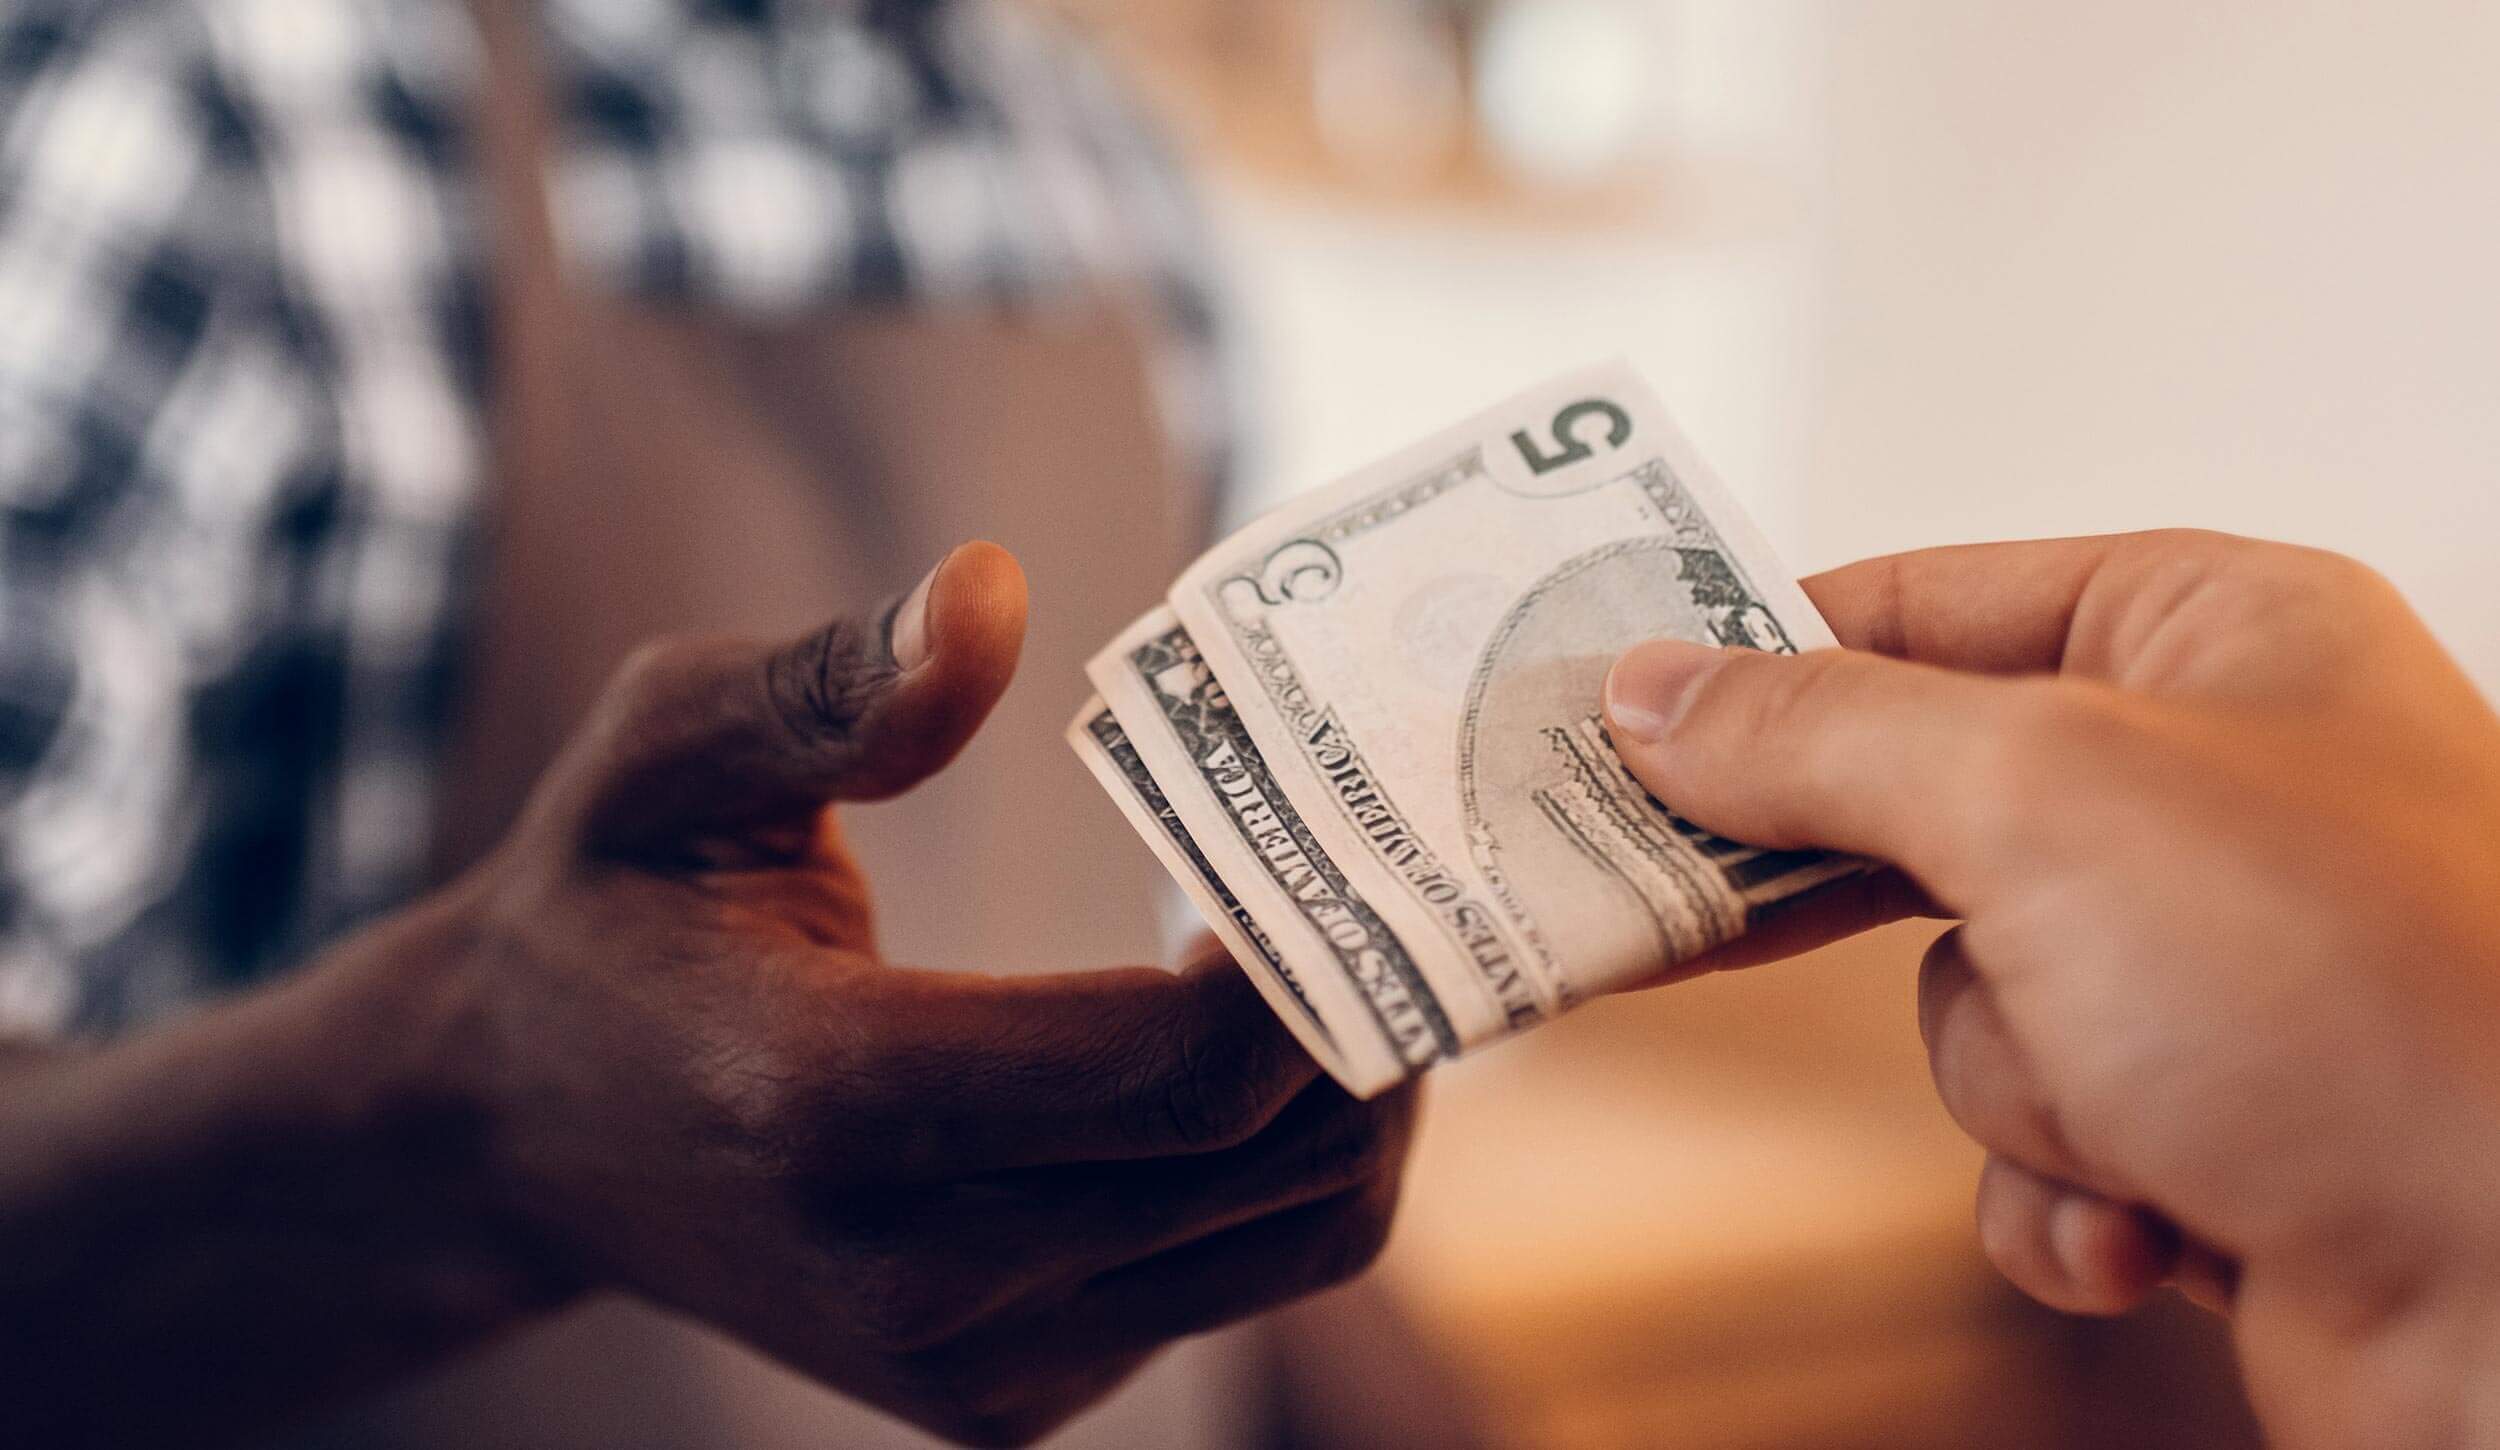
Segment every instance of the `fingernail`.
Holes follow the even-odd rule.
[[[942,559],[916,586],[895,611],[890,628],[890,649],[897,666],[907,672],[916,669],[928,659],[930,653],[929,598],[933,584],[947,561]]]
[[[1664,739],[1685,713],[1698,686],[1727,660],[1723,650],[1678,640],[1656,640],[1637,646],[1620,657],[1609,671],[1603,690],[1603,709],[1614,732],[1637,743],[1654,744]]]

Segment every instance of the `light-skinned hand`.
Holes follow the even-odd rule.
[[[2500,720],[2387,583],[2347,558],[2217,535],[2164,533],[1937,550],[1868,561],[1805,582],[1846,648],[1790,658],[1652,642],[1619,660],[1607,686],[1607,720],[1627,765],[1665,804],[1716,832],[1771,847],[1835,847],[1890,863],[1704,964],[1742,965],[1913,910],[1959,918],[1924,961],[1918,1013],[1945,1106],[1991,1154],[1978,1191],[1981,1242],[2013,1282],[2048,1304],[2077,1312],[2123,1312],[2166,1281],[2230,1315],[2260,1417],[2286,1448],[2500,1444]]]

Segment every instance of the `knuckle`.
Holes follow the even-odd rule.
[[[2400,590],[2380,570],[2347,555],[2313,548],[2292,548],[2294,582],[2287,587],[2286,615],[2295,612],[2306,624],[2313,649],[2334,651],[2339,657],[2359,657],[2382,647],[2391,620],[2411,618],[2411,608]]]
[[[960,1165],[964,1135],[961,1117],[943,1107],[952,1075],[929,1054],[882,1035],[883,1029],[819,1056],[806,1095],[797,1099],[797,1110],[804,1115],[810,1144],[820,1152],[850,1158],[871,1153],[884,1179],[902,1185],[940,1182]]]
[[[1810,840],[1816,830],[1815,803],[1844,797],[1866,771],[1848,732],[1827,728],[1829,722],[1851,718],[1865,687],[1865,661],[1837,650],[1813,652],[1797,657],[1734,662],[1751,679],[1744,708],[1732,723],[1743,733],[1736,738],[1750,757],[1773,757],[1776,769],[1800,788],[1775,800],[1759,834],[1774,845]]]
[[[2278,544],[2257,546],[2262,553],[2251,553],[2252,560],[2261,557],[2294,583],[2314,591],[2354,594],[2375,594],[2391,588],[2383,574],[2349,555],[2314,547]]]
[[[1160,1096],[1160,1119],[1173,1140],[1189,1148],[1203,1151],[1233,1146],[1249,1138],[1257,1125],[1260,1105],[1244,1076],[1229,1070],[1219,1057],[1201,1052],[1191,1055],[1191,1064],[1167,1078]]]
[[[792,1012],[715,1027],[689,1046],[688,1067],[725,1139],[745,1146],[755,1168],[802,1179],[823,1165],[854,1152],[890,1132],[897,1114],[889,1110],[881,1055],[891,1050],[883,1040],[892,1031],[868,1002],[848,1002],[840,1015]]]
[[[2110,692],[2074,679],[2047,677],[2010,682],[1994,695],[1993,717],[1974,736],[1974,758],[1965,764],[1966,777],[1978,787],[1963,797],[1980,818],[1974,823],[1983,837],[2001,841],[2030,824],[2050,818],[2041,808],[2064,797],[2075,786],[2103,774],[2108,763],[2131,747],[2138,730]]]
[[[2034,1085],[2027,1085],[2016,1107],[2020,1132],[2026,1137],[2028,1146],[2048,1163],[2070,1165],[2085,1161],[2078,1149],[2066,1113],[2057,1101]]]
[[[1380,1105],[1361,1103],[1346,1097],[1341,1107],[1329,1113],[1316,1127],[1305,1147],[1305,1182],[1319,1187],[1351,1187],[1372,1181],[1396,1163],[1400,1139],[1390,1110]]]
[[[1173,1145],[1184,1151],[1201,1152],[1236,1146],[1253,1136],[1266,1119],[1268,1106],[1263,1075],[1258,1072],[1255,1056],[1225,1036],[1205,1037],[1185,1023],[1170,1039],[1169,1050],[1150,1056],[1137,1073],[1137,1082],[1123,1097],[1138,1136],[1150,1143]]]
[[[898,1090],[909,1092],[919,1071],[920,1042],[907,1014],[889,1009],[868,988],[853,991],[837,1032],[830,1033],[817,1055],[817,1073],[829,1091],[847,1099],[881,1103]]]
[[[661,637],[640,643],[630,650],[617,666],[611,678],[610,692],[627,699],[645,699],[657,694],[682,671],[690,651],[689,643],[674,637]]]
[[[807,1070],[779,1046],[767,1040],[748,1038],[698,1048],[685,1063],[687,1076],[708,1119],[708,1145],[741,1171],[763,1178],[802,1176],[821,1154],[811,1132],[817,1095]]]
[[[682,683],[692,667],[697,648],[691,640],[666,636],[639,643],[616,665],[594,703],[583,734],[613,742],[629,739],[682,692]]]
[[[662,756],[675,744],[686,702],[706,695],[706,667],[717,658],[717,644],[695,636],[663,636],[638,643],[613,669],[577,735],[613,761],[647,762]]]
[[[802,740],[837,746],[855,737],[862,721],[896,671],[881,632],[848,619],[833,622],[794,644],[769,655],[766,665],[765,691],[777,716]]]
[[[2351,556],[2320,548],[2224,536],[2224,543],[2181,557],[2183,566],[2200,569],[2220,583],[2232,618],[2261,631],[2278,634],[2288,628],[2304,634],[2333,633],[2357,614],[2367,617],[2388,609],[2404,607],[2401,594],[2383,574]]]
[[[1741,693],[1736,718],[1728,722],[1742,730],[1746,738],[1765,738],[1817,718],[1836,703],[1835,697],[1846,689],[1848,656],[1838,651],[1819,651],[1782,659],[1734,657],[1703,686],[1689,720],[1711,701],[1712,692],[1732,686],[1726,693]]]

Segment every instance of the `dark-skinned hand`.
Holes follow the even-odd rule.
[[[441,893],[344,945],[300,980],[133,1045],[11,1066],[0,1151],[0,1256],[66,1264],[136,1242],[180,1244],[173,1268],[116,1263],[125,1295],[67,1273],[0,1285],[0,1345],[42,1390],[20,1405],[61,1444],[248,1423],[335,1388],[381,1378],[590,1291],[625,1290],[718,1326],[811,1376],[949,1437],[986,1445],[1028,1442],[1110,1391],[1159,1347],[1346,1279],[1376,1255],[1389,1224],[1412,1122],[1411,1093],[1358,1104],[1319,1076],[1236,967],[1212,950],[1179,974],[1144,967],[1055,975],[915,971],[887,960],[830,804],[892,797],[945,766],[1007,687],[1023,636],[1024,581],[1003,550],[968,544],[894,611],[789,644],[687,639],[649,646],[624,669],[492,857]],[[138,1407],[114,1397],[131,1353],[189,1334],[256,1352],[188,1351],[203,1370]]]

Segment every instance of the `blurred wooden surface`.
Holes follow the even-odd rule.
[[[1591,1005],[1569,1019],[1437,1074],[1402,1222],[1381,1270],[1383,1287],[1494,1444],[1552,1450],[1882,1446],[1892,1450],[1997,1450],[2010,1446],[2225,1447],[2255,1443],[2239,1410],[2218,1325],[2177,1305],[2116,1325],[2063,1319],[2020,1300],[1980,1258],[1968,1213],[1980,1157],[1935,1104],[1913,1018],[1914,965],[1933,925],[1905,924],[1795,962]]]

